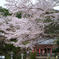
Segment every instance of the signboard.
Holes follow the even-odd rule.
[[[5,59],[5,55],[0,55],[0,59]]]

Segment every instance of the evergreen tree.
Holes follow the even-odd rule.
[[[59,52],[59,38],[57,42],[58,47],[56,48],[56,52]]]
[[[58,53],[59,51],[59,38],[56,43],[57,43],[58,47],[57,48],[52,50],[53,53]]]
[[[4,8],[0,7],[0,15],[6,16],[11,15],[9,12],[9,10]]]

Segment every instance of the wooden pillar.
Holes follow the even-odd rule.
[[[35,52],[37,52],[37,48],[35,46]]]
[[[47,47],[46,49],[46,54],[47,52]]]
[[[46,48],[47,52],[48,54],[48,48]]]
[[[43,50],[45,49],[42,49],[42,53],[43,55],[45,51]]]

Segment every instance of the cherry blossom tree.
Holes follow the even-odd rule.
[[[53,7],[58,5],[58,0],[57,1],[55,0],[36,0],[36,3],[33,3],[32,0],[5,0],[8,2],[5,4],[9,10],[10,14],[11,13],[13,14],[10,16],[4,17],[0,17],[0,31],[2,31],[0,35],[1,35],[6,38],[5,41],[6,43],[10,43],[14,45],[16,47],[24,47],[22,48],[26,47],[26,48],[30,47],[30,48],[34,47],[34,45],[37,41],[38,39],[42,40],[40,39],[44,36],[45,36],[49,35],[45,33],[45,26],[49,25],[53,22],[56,23],[54,22],[58,21],[59,17],[58,19],[59,13],[59,12],[57,13],[54,11],[51,12],[52,9],[53,11]],[[18,18],[16,17],[17,13],[22,13],[22,17],[20,18]],[[51,22],[45,22],[45,20],[49,19],[50,17]],[[16,40],[16,42],[11,41],[13,40]]]

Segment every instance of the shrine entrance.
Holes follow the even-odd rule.
[[[38,54],[43,54],[52,53],[52,51],[53,45],[36,45],[35,48],[35,52]]]
[[[37,54],[43,54],[52,53],[51,48],[49,48],[39,49],[41,48],[37,49]]]

